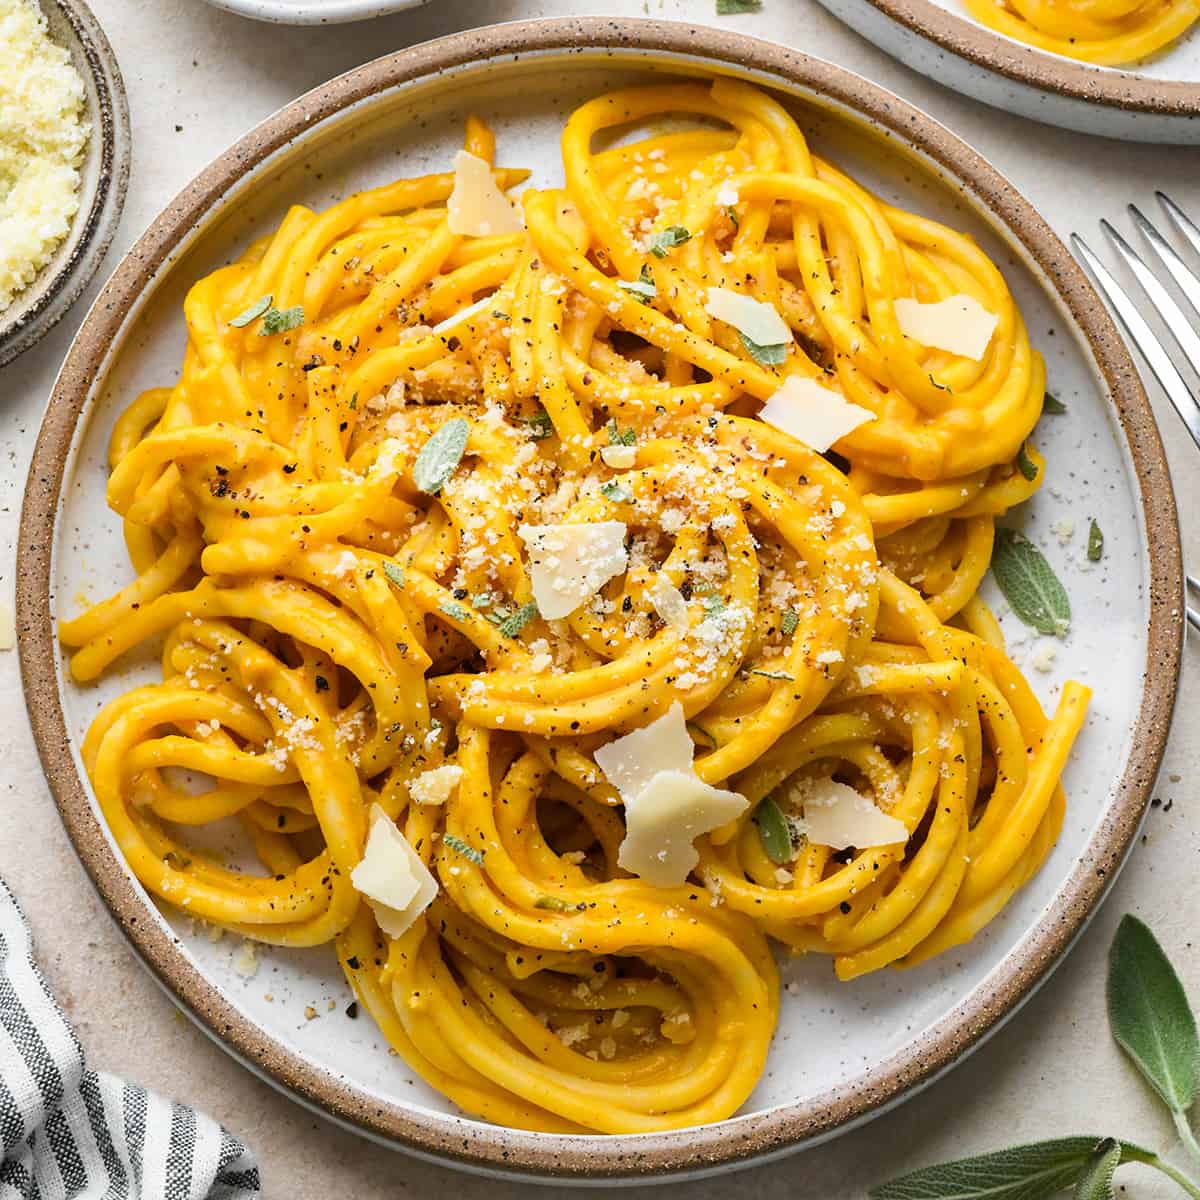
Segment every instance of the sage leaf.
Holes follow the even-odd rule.
[[[786,360],[789,342],[764,345],[755,342],[739,331],[739,336],[744,346],[753,359],[760,365],[767,366],[780,365]]]
[[[609,445],[635,445],[637,441],[637,435],[635,430],[631,428],[620,430],[615,418],[610,418],[606,425],[608,441]]]
[[[1104,535],[1095,519],[1090,522],[1086,553],[1088,561],[1097,562],[1102,558],[1104,546]]]
[[[1065,590],[1047,561],[1035,545],[1020,532],[1007,528],[997,528],[991,566],[992,573],[1011,607],[1021,621],[1047,635],[1065,636],[1070,622],[1071,613],[1069,599]]]
[[[1115,1171],[1121,1160],[1121,1146],[1115,1139],[1105,1138],[1096,1147],[1084,1171],[1076,1183],[1075,1192],[1075,1200],[1113,1200],[1113,1191],[1112,1182]]]
[[[646,245],[650,253],[659,258],[665,258],[669,249],[676,247],[687,242],[691,237],[690,231],[681,226],[671,226],[651,235]]]
[[[1069,411],[1067,406],[1054,395],[1046,391],[1044,395],[1043,406],[1043,412],[1048,414],[1057,415],[1061,415],[1065,414]]]
[[[1200,1049],[1194,1016],[1176,972],[1149,928],[1136,917],[1126,914],[1120,922],[1110,950],[1107,992],[1109,1018],[1112,1034],[1165,1103],[1174,1113],[1186,1113],[1195,1099],[1197,1083],[1197,1060]]]
[[[456,601],[450,600],[439,605],[439,611],[454,620],[460,622],[464,622],[468,620],[471,614],[464,606]]]
[[[527,419],[532,441],[544,440],[554,435],[554,427],[549,414],[543,407]]]
[[[428,440],[419,453],[413,467],[413,480],[418,489],[428,494],[437,495],[456,469],[465,451],[470,431],[469,422],[463,418],[452,418],[441,426]]]
[[[761,0],[716,0],[716,11],[718,15],[739,15],[759,11],[761,7]]]
[[[382,568],[385,575],[389,581],[397,587],[403,588],[405,583],[405,575],[402,567],[395,563],[390,561],[384,561]]]
[[[1013,1147],[990,1153],[922,1168],[871,1189],[868,1194],[874,1200],[1007,1200],[1039,1200],[1075,1186],[1088,1169],[1100,1140],[1097,1136],[1075,1136]],[[1118,1142],[1122,1161],[1150,1162],[1156,1159],[1153,1153],[1130,1143]]]
[[[783,612],[780,624],[781,633],[785,636],[790,636],[797,629],[799,622],[799,616],[793,609]]]
[[[510,614],[499,624],[498,629],[501,634],[507,637],[514,638],[524,629],[525,625],[537,615],[537,607],[536,602],[530,601],[520,607]]]
[[[647,266],[643,266],[638,279],[633,281],[617,280],[617,286],[638,296],[646,304],[658,295],[655,281]]]
[[[1017,456],[1016,462],[1018,470],[1027,481],[1032,481],[1037,478],[1038,472],[1038,467],[1028,455],[1026,445],[1022,444]]]
[[[601,485],[600,492],[602,496],[614,503],[632,503],[634,499],[633,493],[618,481],[614,480]]]
[[[243,328],[262,315],[270,308],[273,300],[273,295],[269,293],[262,296],[243,311],[229,321],[230,325],[237,328]]]
[[[451,834],[444,834],[443,843],[456,853],[477,865],[482,865],[484,861],[484,853],[472,846],[461,838]]]
[[[564,912],[572,911],[574,906],[558,897],[549,895],[540,896],[535,902],[533,906],[537,909]]]
[[[749,674],[763,677],[767,679],[789,681],[794,682],[794,676],[786,672],[750,668]]]
[[[268,308],[262,315],[263,326],[260,332],[260,336],[268,336],[278,333],[289,331],[303,324],[305,317],[303,306],[295,306],[284,310],[273,307]]]
[[[774,863],[781,866],[791,863],[796,855],[790,827],[786,818],[773,798],[768,796],[762,799],[756,808],[753,819],[758,828],[761,843],[768,858]]]

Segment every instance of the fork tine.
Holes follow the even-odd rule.
[[[1200,448],[1200,408],[1172,360],[1129,297],[1078,234],[1071,234],[1071,243],[1109,304],[1128,340],[1136,347],[1170,400],[1196,445]]]
[[[1200,339],[1176,301],[1119,232],[1105,220],[1100,221],[1101,226],[1122,259],[1134,275],[1156,311],[1162,319],[1193,370],[1200,371]]]
[[[1200,230],[1187,215],[1171,198],[1161,191],[1156,191],[1156,196],[1161,206],[1177,230],[1189,243],[1195,252],[1200,254]]]
[[[1174,249],[1162,236],[1157,229],[1142,213],[1135,205],[1131,204],[1127,208],[1142,234],[1196,312],[1200,314],[1200,280],[1184,262]]]

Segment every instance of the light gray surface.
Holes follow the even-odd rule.
[[[886,59],[806,0],[768,0],[761,16],[711,18],[713,0],[553,0],[436,0],[430,7],[364,25],[310,30],[256,25],[190,0],[157,0],[151,7],[122,0],[95,0],[94,7],[121,60],[133,111],[135,150],[132,186],[114,251],[124,250],[177,188],[248,126],[302,91],[385,50],[489,20],[595,11],[711,20],[746,33],[775,38],[855,69],[930,111],[988,156],[1019,185],[1062,235],[1077,227],[1092,234],[1099,216],[1119,217],[1126,199],[1149,207],[1156,185],[1200,215],[1196,152],[1102,142],[1010,118],[939,89]],[[1200,966],[1190,948],[1197,836],[1187,808],[1200,750],[1187,721],[1196,696],[1185,680],[1177,726],[1145,840],[1083,942],[1047,988],[984,1049],[930,1091],[875,1123],[824,1147],[744,1175],[685,1186],[689,1195],[717,1198],[736,1188],[757,1197],[849,1197],[911,1165],[1009,1142],[1071,1132],[1115,1133],[1163,1149],[1174,1136],[1108,1038],[1103,1019],[1103,970],[1108,939],[1121,911],[1136,911],[1154,927],[1200,999]],[[269,1196],[308,1197],[454,1194],[503,1200],[527,1190],[449,1173],[370,1145],[306,1113],[242,1070],[180,1016],[140,969],[96,900],[57,819],[21,712],[16,656],[1,654],[0,687],[6,719],[0,723],[0,870],[25,904],[52,985],[77,1023],[95,1064],[202,1106],[249,1141],[261,1157]],[[0,372],[0,454],[7,469],[0,477],[0,586],[11,596],[14,542],[25,469],[55,370],[83,311],[80,307],[36,349]],[[1171,449],[1186,527],[1197,495],[1195,454],[1164,402],[1159,410]],[[1122,1172],[1137,1198],[1171,1194],[1139,1167]],[[1200,562],[1194,537],[1189,561]]]

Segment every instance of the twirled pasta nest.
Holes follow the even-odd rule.
[[[292,207],[277,231],[193,286],[185,305],[189,339],[178,382],[135,399],[112,433],[109,501],[122,516],[136,580],[61,628],[77,680],[92,681],[131,649],[162,643],[163,682],[130,690],[103,709],[86,737],[85,761],[111,831],[144,886],[187,913],[272,945],[333,945],[356,993],[411,1068],[470,1114],[530,1129],[637,1133],[719,1120],[737,1110],[760,1076],[776,1021],[779,985],[771,945],[830,954],[840,978],[922,961],[975,935],[1037,869],[1058,835],[1065,803],[1058,779],[1086,706],[1087,689],[1070,683],[1047,721],[976,592],[990,560],[994,517],[1036,490],[1044,464],[1025,444],[1042,408],[1044,372],[1000,273],[969,237],[884,203],[811,153],[789,112],[759,90],[726,81],[656,85],[603,95],[575,111],[563,131],[564,189],[527,190],[513,233],[453,232],[454,173],[401,181],[350,197],[322,214]],[[681,881],[661,887],[626,869],[634,799],[596,754],[681,710],[691,736],[679,774],[696,795],[724,794],[742,814],[685,843]],[[545,618],[531,578],[529,527],[617,528],[622,564],[564,617]],[[808,380],[868,411],[828,456],[755,416],[787,379]],[[918,345],[900,329],[892,301],[960,296],[991,313],[995,329],[979,361]],[[821,787],[901,831],[884,845],[820,844],[812,818]],[[790,339],[770,353],[707,311],[711,288],[732,290],[782,314]],[[394,875],[433,886],[408,912],[359,886],[375,835],[421,860]],[[247,874],[190,847],[180,829],[238,820],[263,869]],[[596,150],[597,135],[684,114],[695,124]],[[494,138],[472,118],[466,151],[491,164]],[[526,173],[495,170],[506,190]]]

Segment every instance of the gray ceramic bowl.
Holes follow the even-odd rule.
[[[130,122],[123,82],[113,50],[91,10],[80,0],[40,0],[54,41],[67,48],[85,86],[87,116],[92,130],[82,169],[81,202],[68,235],[32,283],[0,315],[0,365],[5,364],[37,342],[68,310],[94,275],[115,233],[125,198],[130,164]]]

